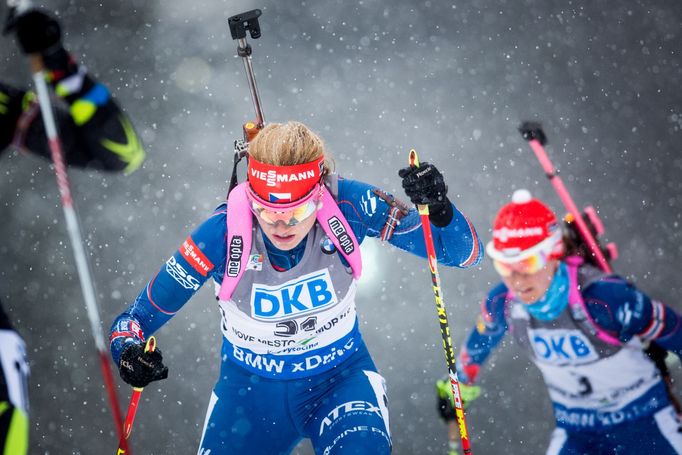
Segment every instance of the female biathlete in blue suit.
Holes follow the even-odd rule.
[[[520,189],[497,215],[493,229],[493,238],[486,250],[503,281],[491,290],[482,304],[482,314],[468,338],[460,363],[462,367],[460,378],[464,384],[473,384],[481,366],[509,330],[541,371],[553,404],[556,426],[547,451],[547,455],[620,455],[650,453],[665,455],[682,453],[682,441],[677,414],[667,393],[660,369],[644,349],[651,342],[657,348],[682,354],[682,319],[673,309],[649,297],[631,283],[616,275],[606,275],[585,261],[564,238],[555,214],[544,204]],[[479,392],[475,390],[469,396],[474,399]]]
[[[111,333],[111,352],[124,381],[139,388],[168,375],[159,351],[144,353],[144,341],[169,320],[210,277],[214,280],[220,309],[223,338],[221,372],[211,396],[198,453],[203,454],[288,454],[302,438],[309,438],[318,454],[386,454],[392,450],[384,379],[378,374],[361,336],[356,315],[355,292],[362,265],[359,244],[367,237],[377,237],[414,254],[426,257],[419,215],[381,190],[361,182],[339,178],[330,172],[330,160],[319,137],[301,123],[268,124],[249,145],[248,180],[231,191],[226,205],[221,206],[188,237],[151,280],[128,309],[115,320]],[[465,268],[479,263],[482,247],[471,222],[446,199],[447,188],[439,170],[425,163],[419,169],[401,169],[404,189],[414,203],[429,204],[438,259],[443,265]]]

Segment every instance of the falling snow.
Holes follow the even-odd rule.
[[[517,188],[527,188],[560,210],[560,202],[516,129],[522,119],[542,121],[549,138],[548,151],[577,202],[594,205],[622,254],[615,267],[651,295],[682,310],[679,265],[682,261],[682,157],[682,59],[680,52],[682,12],[677,1],[645,2],[549,2],[540,0],[455,2],[396,0],[391,2],[326,0],[301,2],[228,0],[98,2],[55,0],[48,5],[63,21],[66,45],[98,79],[107,84],[135,123],[149,154],[143,169],[129,176],[72,171],[71,180],[90,255],[105,330],[188,234],[224,198],[232,161],[230,147],[253,112],[243,67],[227,28],[227,16],[261,7],[262,39],[253,42],[253,63],[267,121],[301,120],[323,135],[342,175],[377,184],[402,198],[397,169],[405,165],[410,147],[444,170],[453,201],[469,216],[486,242],[495,211]],[[13,152],[0,159],[0,257],[0,299],[27,343],[31,369],[31,453],[64,454],[114,453],[116,441],[50,165],[36,158]],[[434,382],[446,372],[426,262],[376,243],[363,246],[367,272],[358,294],[361,330],[380,371],[388,381],[394,454],[444,454],[447,430],[437,416]],[[211,286],[206,286],[157,336],[171,373],[168,380],[150,385],[144,392],[132,437],[137,454],[195,453],[212,387],[217,377],[221,338]],[[525,359],[519,347],[507,340],[482,372],[483,395],[468,412],[474,453],[544,453],[552,426],[550,404],[538,371]],[[479,301],[497,280],[489,261],[472,270],[441,270],[456,350],[475,320]],[[0,80],[25,86],[31,77],[11,38],[2,37]],[[122,405],[131,389],[118,381]],[[295,453],[312,454],[306,442]]]

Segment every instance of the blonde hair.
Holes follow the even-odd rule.
[[[249,144],[249,155],[263,163],[279,166],[288,166],[307,163],[316,160],[321,156],[325,156],[323,176],[329,173],[333,170],[333,160],[326,151],[324,143],[320,137],[300,122],[291,121],[286,123],[268,123]]]

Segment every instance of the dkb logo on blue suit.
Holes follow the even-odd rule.
[[[338,302],[329,272],[326,268],[322,271],[317,271],[289,281],[281,285],[271,286],[260,284],[254,284],[252,288],[251,299],[252,318],[263,321],[276,321],[295,318],[332,306]]]

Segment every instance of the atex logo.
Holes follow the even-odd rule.
[[[318,311],[323,308],[336,304],[338,301],[328,269],[318,271],[299,277],[277,286],[271,286],[260,284],[254,284],[252,288],[251,299],[252,318],[263,321],[278,321]]]
[[[354,243],[343,224],[336,216],[333,216],[329,219],[328,224],[333,234],[337,240],[341,248],[347,255],[352,253],[354,250]]]
[[[227,276],[232,277],[238,277],[241,267],[241,260],[243,253],[243,238],[240,236],[235,236],[231,239],[228,251],[229,256],[227,262]]]
[[[365,414],[375,414],[381,418],[383,418],[379,407],[369,402],[363,401],[349,401],[338,406],[328,413],[321,423],[319,433],[321,436],[326,428],[332,426],[335,421],[348,415],[356,414],[360,413]]]
[[[196,291],[200,286],[199,281],[193,276],[186,271],[176,260],[174,256],[171,256],[166,262],[166,272],[172,276],[176,281],[186,289]]]

